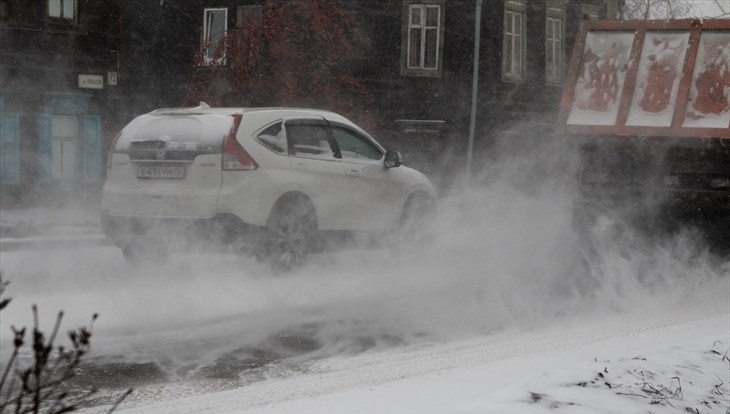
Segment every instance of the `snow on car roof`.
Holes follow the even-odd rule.
[[[275,112],[283,114],[314,115],[321,116],[323,115],[341,117],[341,116],[333,112],[325,110],[310,108],[278,107],[211,107],[201,101],[201,105],[194,107],[164,108],[157,109],[149,113],[151,115],[194,115],[217,114],[229,115],[232,114],[247,114],[254,113]]]
[[[325,110],[306,108],[272,107],[211,107],[203,102],[197,107],[161,108],[139,116],[129,123],[122,131],[117,141],[116,149],[126,149],[132,141],[161,139],[177,141],[199,141],[213,145],[217,143],[221,137],[228,133],[232,120],[229,115],[239,114],[245,117],[255,116],[257,120],[253,122],[245,122],[248,128],[256,129],[267,123],[287,118],[323,118],[349,125],[365,133],[363,130],[346,118],[336,113]],[[226,122],[222,122],[222,117],[226,117]]]

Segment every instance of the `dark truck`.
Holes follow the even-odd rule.
[[[703,238],[727,254],[730,240],[730,19],[689,20],[639,21],[584,21],[577,37],[561,103],[560,124],[562,130],[574,138],[579,160],[579,189],[574,205],[574,222],[580,234],[587,234],[598,217],[609,216],[649,235],[664,234],[688,227],[701,230]]]

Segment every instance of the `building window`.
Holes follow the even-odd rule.
[[[409,6],[408,43],[408,54],[407,65],[408,69],[418,69],[433,70],[437,69],[438,55],[439,22],[440,6],[430,6],[422,4],[414,4]]]
[[[204,64],[212,65],[213,64],[225,64],[225,48],[221,41],[224,39],[227,29],[227,18],[228,10],[225,8],[206,8],[204,12],[203,35],[201,47],[204,59]]]
[[[525,47],[525,29],[524,25],[525,15],[525,3],[522,1],[509,0],[505,3],[504,26],[503,63],[503,80],[519,82],[523,80],[525,61],[524,63]]]
[[[548,82],[555,83],[559,83],[563,81],[563,57],[564,53],[563,42],[563,19],[548,17],[546,20],[546,78]]]
[[[75,0],[48,0],[48,16],[52,18],[56,18],[70,20],[75,20]]]
[[[564,40],[565,20],[565,0],[548,0],[546,14],[546,30],[545,37],[546,41],[545,60],[545,70],[546,82],[554,84],[560,84],[564,81],[565,63],[565,44]]]
[[[8,20],[11,16],[12,14],[12,10],[10,0],[0,0],[0,21],[4,21]]]
[[[402,46],[403,52],[401,70],[402,75],[427,76],[441,76],[444,16],[442,0],[436,0],[416,2],[405,0],[404,5],[404,11],[407,17],[404,19],[403,42]]]

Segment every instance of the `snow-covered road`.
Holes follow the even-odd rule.
[[[669,413],[692,412],[724,414],[730,405],[730,361],[725,360],[730,342],[730,316],[726,314],[697,320],[668,322],[662,318],[630,318],[625,315],[610,315],[601,320],[575,320],[546,328],[520,332],[505,332],[473,339],[439,344],[423,344],[346,357],[336,357],[311,364],[310,372],[261,381],[243,388],[191,396],[183,395],[191,390],[184,387],[169,391],[168,399],[152,403],[148,398],[126,402],[123,413],[241,413],[324,413],[537,413],[550,412],[573,413]],[[158,388],[158,395],[166,394]]]
[[[295,275],[277,276],[248,259],[211,255],[177,256],[164,268],[129,269],[115,248],[44,251],[44,260],[38,260],[38,252],[3,253],[3,265],[15,300],[1,324],[30,324],[29,304],[40,303],[48,327],[57,309],[66,309],[68,328],[85,324],[91,312],[101,312],[95,333],[93,361],[103,367],[119,368],[123,381],[109,380],[109,386],[135,386],[136,392],[124,403],[122,412],[158,413],[249,412],[539,413],[543,412],[608,413],[677,412],[695,406],[702,413],[725,414],[730,392],[721,384],[730,384],[728,361],[721,360],[730,343],[730,282],[721,263],[697,260],[691,268],[654,262],[665,273],[666,283],[631,292],[623,290],[632,284],[611,286],[601,294],[576,293],[540,279],[535,281],[555,291],[542,293],[495,278],[500,291],[490,292],[467,273],[441,275],[433,271],[405,272],[423,266],[410,260],[405,264],[385,254],[377,265],[370,261],[374,251],[359,251],[319,257]],[[683,399],[665,398],[666,404],[651,404],[651,396],[637,387],[647,373],[653,375],[649,383],[676,391],[674,376],[681,379]],[[622,391],[589,385],[602,370],[607,370],[605,381]]]
[[[209,412],[309,412],[528,413],[555,412],[578,413],[684,412],[693,407],[701,413],[726,414],[730,384],[727,361],[721,360],[730,343],[730,262],[707,251],[691,231],[660,242],[644,243],[608,222],[598,222],[595,231],[598,250],[588,268],[577,253],[581,247],[571,227],[570,199],[556,191],[536,194],[498,186],[443,201],[430,244],[391,250],[358,250],[312,257],[307,265],[287,275],[279,275],[251,259],[222,255],[176,254],[162,267],[130,268],[115,247],[3,252],[0,262],[13,302],[3,313],[0,332],[7,333],[10,325],[32,325],[31,304],[40,304],[42,328],[51,329],[56,311],[65,309],[64,330],[87,324],[93,312],[99,312],[85,379],[104,388],[135,386],[135,393],[123,404],[123,410],[148,413]],[[652,405],[651,387],[673,395]],[[0,359],[8,352],[10,335],[1,335]]]

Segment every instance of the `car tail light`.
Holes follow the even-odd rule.
[[[233,115],[234,121],[230,131],[223,141],[222,156],[222,170],[254,170],[258,168],[258,164],[253,159],[237,140],[236,136],[241,120],[241,115]]]
[[[107,162],[107,169],[110,169],[112,165],[112,159],[114,150],[117,142],[120,137],[122,132],[120,131],[114,138],[108,151]]]

